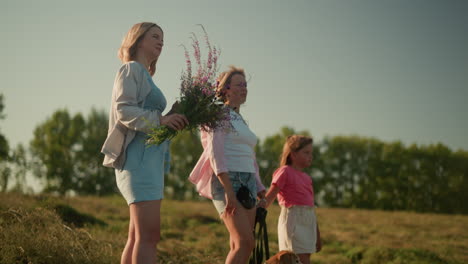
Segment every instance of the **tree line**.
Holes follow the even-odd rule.
[[[392,210],[406,210],[422,212],[453,213],[468,214],[468,204],[464,203],[468,197],[468,152],[463,150],[453,151],[442,144],[423,146],[414,145],[406,146],[400,142],[384,142],[377,139],[355,136],[335,136],[326,138],[321,141],[314,141],[314,163],[306,172],[313,177],[316,200],[319,206]],[[44,187],[42,192],[64,195],[70,193],[81,195],[108,195],[117,193],[113,169],[103,167],[100,149],[107,133],[108,120],[107,112],[94,109],[85,117],[80,113],[72,115],[65,109],[59,109],[35,128],[33,138],[28,146],[19,145],[15,148],[10,148],[5,137],[0,132],[0,191],[7,191],[7,187],[14,191],[27,192],[25,175],[29,173],[42,182]],[[202,153],[201,143],[197,134],[183,132],[171,141],[171,170],[166,176],[166,197],[174,199],[200,199],[193,185],[186,179]],[[309,131],[297,131],[289,127],[282,127],[278,132],[259,141],[255,150],[262,180],[265,186],[269,186],[273,172],[278,167],[279,159],[286,137],[293,134],[311,135]],[[3,111],[3,98],[0,94],[0,119],[4,118]]]

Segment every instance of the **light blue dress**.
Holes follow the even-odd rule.
[[[128,204],[144,201],[159,200],[163,198],[164,186],[164,173],[169,170],[169,141],[166,141],[160,145],[146,145],[147,135],[142,132],[137,132],[134,139],[131,141],[126,150],[126,159],[122,170],[116,169],[116,180],[118,188]],[[163,113],[167,103],[162,91],[154,84],[150,75],[146,72],[149,83],[153,86],[151,91],[146,98],[143,108],[150,110],[158,110]]]

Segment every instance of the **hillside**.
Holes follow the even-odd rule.
[[[23,263],[81,263],[119,263],[120,254],[126,241],[128,218],[128,208],[122,197],[84,197],[60,198],[44,195],[30,196],[9,193],[0,195],[0,264]],[[317,213],[324,244],[322,252],[311,257],[314,263],[468,263],[468,216],[460,215],[423,214],[407,212],[393,212],[352,209],[318,208]],[[195,264],[222,263],[228,248],[228,235],[210,202],[206,201],[201,202],[164,200],[162,207],[162,240],[159,245],[160,263],[191,263]],[[267,219],[271,252],[275,253],[277,249],[276,226],[280,208],[275,205],[270,208]]]

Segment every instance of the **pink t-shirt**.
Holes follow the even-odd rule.
[[[279,168],[274,172],[273,176],[272,185],[277,186],[280,190],[277,196],[279,204],[288,208],[295,205],[299,205],[314,206],[314,198],[313,183],[311,177],[305,173],[301,171],[297,170],[290,166],[286,165]]]

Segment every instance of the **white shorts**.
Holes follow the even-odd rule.
[[[281,211],[278,223],[278,234],[279,250],[290,250],[297,254],[302,254],[315,253],[316,249],[317,233],[316,234],[317,222],[314,207],[306,206],[293,206],[289,208],[281,206]]]

